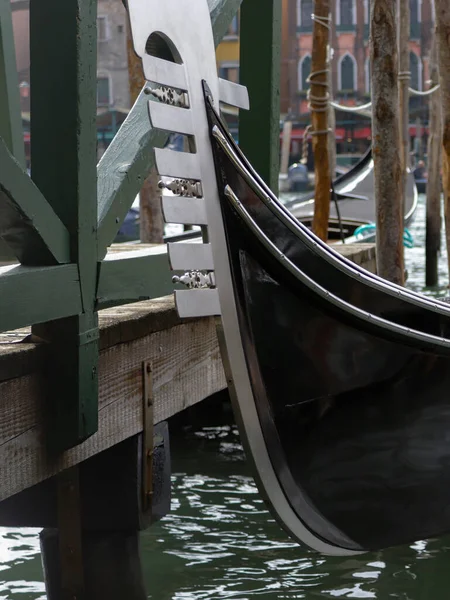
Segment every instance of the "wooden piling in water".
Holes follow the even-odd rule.
[[[399,49],[399,102],[400,124],[400,150],[401,172],[402,176],[401,183],[401,210],[402,228],[403,226],[407,179],[407,171],[409,164],[409,148],[410,144],[409,131],[409,89],[411,78],[409,59],[410,15],[410,0],[398,0],[399,25],[398,29]]]
[[[314,233],[325,242],[328,237],[328,232],[330,201],[331,177],[328,143],[328,131],[329,127],[328,120],[329,109],[328,105],[329,99],[328,83],[330,24],[330,0],[314,0],[314,11],[313,46],[312,53],[310,102],[312,117],[312,130],[315,173],[315,194],[313,228]]]
[[[439,65],[441,87],[440,91],[442,106],[442,117],[443,133],[442,137],[443,149],[442,165],[443,171],[444,211],[449,271],[450,273],[450,212],[449,208],[450,192],[450,46],[448,41],[450,38],[450,5],[447,0],[435,0],[436,28],[436,37],[438,45]]]
[[[158,185],[159,177],[154,166],[149,175],[145,181],[140,192],[140,241],[143,243],[163,243],[164,225]],[[132,105],[136,101],[145,83],[141,60],[134,51],[129,22],[127,25],[127,49],[129,80],[130,98]]]
[[[402,216],[400,199],[402,178],[399,151],[398,80],[398,62],[396,16],[396,6],[392,0],[373,0],[371,4],[371,29],[370,42],[372,73],[372,147],[374,163],[375,193],[377,225],[377,268],[379,276],[403,286],[404,280],[404,269]]]
[[[428,141],[428,169],[427,192],[426,221],[426,273],[425,282],[426,286],[434,286],[438,284],[438,259],[441,243],[441,180],[442,148],[441,144],[442,136],[442,112],[440,94],[435,92],[430,99],[430,123],[429,127],[430,133]],[[436,35],[433,40],[430,58],[430,88],[435,87],[439,82],[439,71]]]

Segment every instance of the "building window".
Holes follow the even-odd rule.
[[[312,16],[314,11],[313,6],[313,0],[298,0],[297,11],[298,25],[304,28],[312,28],[313,23]]]
[[[365,62],[365,88],[366,94],[371,94],[371,69],[370,60],[368,57]]]
[[[364,22],[365,24],[369,24],[370,19],[370,15],[369,0],[364,0]]]
[[[311,72],[311,68],[312,60],[310,55],[306,55],[299,61],[298,72],[298,90],[307,90],[309,86],[308,79]]]
[[[338,71],[339,86],[339,90],[352,91],[356,89],[356,62],[353,56],[348,53],[341,57]]]
[[[219,77],[235,83],[239,83],[239,65],[235,63],[222,63],[219,68]]]
[[[98,16],[97,19],[97,39],[99,42],[103,42],[108,40],[109,38],[109,25],[107,16]]]
[[[418,23],[421,21],[421,17],[420,12],[421,4],[420,0],[409,0],[410,6],[410,15],[411,23]]]
[[[239,17],[237,13],[233,18],[231,22],[225,35],[225,39],[230,38],[234,38],[238,37],[239,33]]]
[[[112,104],[111,99],[111,91],[110,78],[107,76],[97,76],[97,106],[109,106]]]
[[[413,52],[410,52],[410,67],[411,77],[410,84],[411,88],[421,91],[422,89],[422,67],[421,60],[419,56]]]
[[[354,0],[338,0],[337,5],[337,16],[336,20],[338,25],[351,26],[355,25],[356,21],[356,8]]]

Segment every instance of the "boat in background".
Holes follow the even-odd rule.
[[[369,149],[359,162],[348,171],[337,178],[334,182],[334,198],[331,194],[328,239],[332,241],[350,238],[348,242],[361,241],[353,238],[356,230],[362,226],[373,224],[376,220],[376,213],[374,193],[374,176],[371,149]],[[314,193],[312,193],[284,203],[285,207],[303,224],[311,229],[314,213]],[[413,173],[409,171],[407,178],[407,187],[405,203],[405,228],[411,223],[417,208],[418,194]],[[365,241],[371,242],[374,237],[373,230],[371,236],[367,235]]]

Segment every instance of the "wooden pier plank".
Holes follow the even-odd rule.
[[[44,414],[42,377],[38,371],[0,383],[0,460],[3,465],[0,490],[0,501],[56,473],[114,445],[142,430],[142,362],[147,359],[153,362],[154,404],[155,423],[161,421],[226,387],[213,319],[204,319],[200,321],[191,321],[106,348],[100,353],[99,370],[100,397],[99,402],[99,429],[96,434],[80,445],[66,452],[54,460],[46,454],[44,439],[45,432],[42,419]],[[174,317],[163,310],[161,325]],[[175,311],[171,300],[169,313]]]

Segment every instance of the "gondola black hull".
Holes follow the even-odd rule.
[[[258,422],[248,422],[248,398],[239,397],[237,375],[229,368],[227,374],[242,435],[255,464],[257,477],[277,517],[291,534],[316,549],[325,546],[342,554],[378,549],[450,532],[450,429],[450,339],[450,308],[392,286],[341,259],[292,218],[272,196],[231,141],[215,111],[208,105],[214,155],[241,342]],[[261,431],[265,448],[285,499],[307,533],[299,535],[283,516],[258,466],[254,430]],[[227,354],[225,331],[222,351]]]

